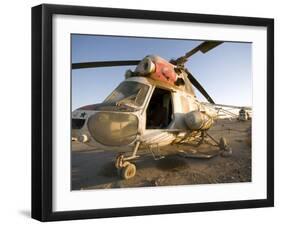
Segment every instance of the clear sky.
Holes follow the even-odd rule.
[[[252,106],[252,47],[251,43],[224,42],[224,43],[204,54],[199,52],[192,56],[186,64],[187,68],[197,79],[206,90],[216,103],[243,106]],[[80,35],[72,34],[72,63],[94,61],[121,60],[140,60],[147,55],[158,55],[167,60],[180,57],[203,41],[169,39],[147,38],[119,37],[109,36]],[[134,71],[134,66],[110,67],[72,70],[72,108],[73,110],[84,105],[98,103],[104,100],[119,83],[124,80],[125,71],[130,68]],[[197,95],[200,100],[207,101],[197,91]]]

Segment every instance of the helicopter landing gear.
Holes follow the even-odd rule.
[[[227,143],[226,139],[223,137],[221,137],[219,142],[219,146],[222,151],[221,154],[222,157],[228,157],[232,155],[232,149]]]
[[[115,166],[117,169],[118,174],[124,179],[130,179],[134,177],[136,173],[136,166],[132,163],[129,162],[129,160],[133,160],[139,158],[138,154],[137,156],[136,154],[140,144],[140,142],[137,142],[134,148],[133,153],[131,156],[125,157],[123,153],[120,153],[117,157],[115,162]]]
[[[208,133],[206,131],[202,131],[201,135],[201,139],[198,143],[197,145],[199,146],[200,145],[207,142],[209,143],[205,138],[207,137],[211,139],[220,149],[221,150],[220,155],[223,157],[228,157],[232,155],[232,148],[229,146],[225,137],[221,137],[219,141],[219,142],[215,139]]]
[[[121,169],[121,176],[123,179],[127,179],[126,180],[131,178],[135,176],[136,172],[136,166],[134,164],[127,162],[125,163],[129,163],[126,166]]]

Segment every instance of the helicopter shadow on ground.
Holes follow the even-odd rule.
[[[117,153],[108,151],[104,152],[86,151],[82,152],[80,151],[77,156],[77,152],[72,154],[73,159],[72,170],[72,190],[117,188],[131,187],[157,186],[163,184],[164,180],[169,182],[168,178],[177,178],[174,183],[173,180],[168,183],[172,184],[176,184],[180,177],[185,171],[185,176],[190,169],[189,161],[193,166],[194,164],[205,167],[206,162],[198,159],[187,159],[182,157],[177,154],[166,155],[166,157],[155,161],[152,156],[145,153],[142,157],[134,162],[137,168],[137,172],[135,177],[129,180],[125,180],[121,179],[114,165],[114,160]],[[181,184],[184,182],[179,182],[177,183]]]
[[[110,152],[88,150],[86,151],[72,152],[72,176],[71,174],[72,179],[71,184],[72,190],[88,189],[88,187],[95,186],[102,188],[109,183],[113,183],[118,181],[117,173],[114,169],[114,164],[113,160],[114,155]]]

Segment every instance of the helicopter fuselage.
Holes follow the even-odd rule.
[[[172,86],[166,83],[145,77],[139,76],[128,78],[123,82],[107,97],[103,103],[85,106],[73,111],[72,116],[72,136],[77,138],[79,142],[104,150],[131,151],[135,144],[139,143],[141,148],[146,148],[155,145],[159,147],[177,143],[190,138],[189,134],[193,134],[202,129],[208,129],[213,124],[213,120],[216,116],[216,111],[201,104],[194,95],[188,94],[182,86]],[[192,128],[192,126],[187,126],[187,113],[194,114],[194,113],[205,114],[205,122],[198,128]],[[198,115],[192,116],[190,120],[192,124]]]

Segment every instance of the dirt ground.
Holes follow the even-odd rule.
[[[176,185],[199,184],[224,183],[243,182],[251,182],[251,151],[249,129],[251,125],[251,121],[242,122],[240,121],[224,119],[217,122],[215,126],[210,130],[210,134],[217,139],[224,135],[232,149],[233,154],[229,157],[223,157],[218,155],[210,159],[202,159],[186,157],[179,153],[169,155],[162,159],[155,161],[152,156],[147,153],[135,162],[137,168],[137,172],[134,178],[127,180],[120,179],[114,166],[114,162],[115,158],[118,153],[111,151],[96,150],[92,148],[74,141],[72,144],[72,158],[71,162],[72,170],[72,190],[116,188],[131,187],[154,186]],[[191,148],[191,151],[210,152],[212,148],[206,145],[201,148]],[[164,149],[177,151],[182,150],[186,150],[186,147],[178,146],[171,146]]]

